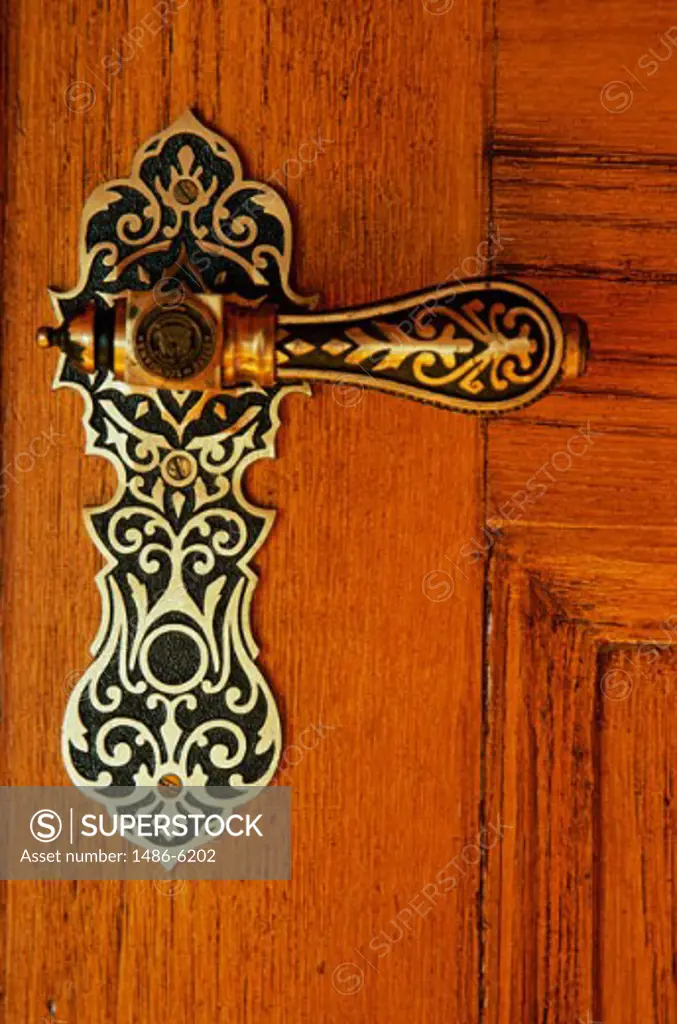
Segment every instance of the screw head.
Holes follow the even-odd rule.
[[[183,481],[190,475],[191,469],[191,465],[187,457],[180,455],[175,455],[170,458],[165,467],[166,472],[169,477],[178,481]]]
[[[191,179],[184,178],[178,181],[175,185],[173,191],[174,200],[182,205],[189,205],[194,202],[198,194],[198,188],[195,182]]]
[[[180,777],[173,773],[169,773],[162,776],[158,782],[158,788],[160,788],[165,796],[174,797],[178,796],[182,788],[182,783]]]
[[[46,349],[52,347],[53,343],[53,329],[46,326],[41,326],[36,333],[36,342],[39,348]]]
[[[197,465],[193,456],[187,452],[176,451],[168,454],[160,466],[163,479],[168,485],[179,488],[189,486],[197,476]]]

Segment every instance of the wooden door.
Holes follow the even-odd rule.
[[[675,914],[675,762],[677,599],[673,483],[675,460],[675,278],[672,257],[674,145],[663,128],[675,114],[675,33],[669,6],[613,3],[600,12],[576,1],[568,5],[499,4],[495,28],[499,41],[492,153],[492,211],[507,240],[499,270],[538,283],[559,305],[571,305],[588,321],[592,345],[588,374],[520,415],[489,427],[487,435],[487,512],[502,520],[500,538],[492,548],[488,579],[493,624],[487,643],[484,815],[515,823],[496,857],[489,853],[483,882],[486,1021],[675,1021],[677,1017],[677,918]]]
[[[283,189],[296,212],[296,285],[332,306],[374,300],[458,277],[504,272],[534,285],[590,323],[590,373],[525,411],[490,423],[367,391],[356,404],[327,385],[285,400],[277,459],[252,469],[249,488],[259,503],[280,509],[273,532],[260,554],[254,624],[281,709],[287,747],[278,781],[293,786],[293,876],[291,882],[139,883],[8,883],[3,920],[3,1020],[154,1022],[542,1022],[675,1020],[673,655],[677,602],[672,474],[675,448],[671,140],[676,75],[668,5],[553,3],[464,0],[377,0],[367,5],[185,0],[42,4],[18,0],[3,10],[3,220],[2,483],[3,766],[8,785],[65,784],[58,737],[66,698],[98,627],[97,556],[84,530],[81,508],[104,502],[114,486],[110,467],[84,457],[79,395],[49,390],[55,365],[31,344],[35,327],[51,316],[45,287],[75,282],[79,216],[86,196],[100,181],[126,173],[137,145],[190,107],[237,144],[252,176]]]

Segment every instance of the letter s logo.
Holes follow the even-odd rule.
[[[49,809],[42,809],[33,815],[30,822],[30,830],[34,838],[39,841],[45,843],[54,841],[61,834],[62,828],[62,821],[57,813]]]

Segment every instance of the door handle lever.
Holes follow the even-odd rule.
[[[467,281],[376,304],[334,312],[319,312],[291,287],[291,222],[283,200],[269,185],[245,179],[236,149],[188,113],[138,150],[130,177],[102,184],[87,201],[82,217],[79,284],[69,292],[51,293],[61,324],[38,330],[38,344],[62,349],[54,386],[73,386],[84,395],[87,451],[107,456],[118,472],[118,491],[106,505],[86,512],[89,530],[106,563],[99,577],[103,616],[89,666],[68,697],[61,748],[68,773],[76,785],[264,785],[273,778],[282,749],[279,717],[273,695],[257,663],[258,649],[250,627],[250,607],[257,576],[250,564],[272,525],[273,511],[255,508],[243,494],[243,472],[254,459],[273,455],[281,397],[314,381],[345,382],[429,402],[461,412],[510,413],[546,394],[561,377],[583,373],[587,343],[585,325],[576,315],[560,315],[542,295],[520,283],[496,279]]]
[[[114,376],[136,386],[200,391],[222,390],[248,382],[271,388],[278,381],[315,380],[373,388],[464,412],[512,412],[550,391],[560,376],[576,377],[584,372],[587,347],[585,323],[574,314],[559,315],[539,293],[516,282],[491,279],[444,286],[396,300],[336,312],[280,314],[269,304],[245,311],[224,301],[221,295],[180,294],[182,298],[159,302],[152,292],[131,293],[103,309],[91,301],[82,312],[57,328],[41,327],[36,338],[42,347],[59,346],[80,372],[112,371]]]

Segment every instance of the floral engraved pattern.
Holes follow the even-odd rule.
[[[286,380],[299,376],[318,380],[354,377],[361,386],[384,390],[468,412],[507,411],[534,400],[553,386],[560,372],[564,350],[562,326],[558,315],[537,292],[512,282],[475,281],[387,304],[339,314],[293,314],[280,317],[277,338],[279,377]]]
[[[105,371],[86,376],[62,358],[54,386],[75,386],[84,397],[87,451],[105,456],[116,466],[119,488],[106,506],[86,512],[87,528],[106,562],[97,579],[102,601],[102,624],[92,647],[93,661],[70,693],[63,727],[62,750],[68,772],[75,784],[99,787],[156,785],[165,777],[178,778],[182,785],[225,787],[265,785],[274,775],[281,751],[280,721],[272,693],[256,661],[259,652],[251,631],[250,608],[257,577],[250,562],[271,528],[274,511],[255,508],[242,491],[245,471],[254,459],[273,456],[281,398],[291,390],[307,390],[307,386],[245,387],[224,394],[133,388]],[[306,308],[310,301],[294,294],[289,285],[291,238],[289,215],[280,197],[265,185],[244,180],[234,149],[188,114],[137,153],[131,178],[102,185],[90,198],[83,215],[80,282],[72,292],[52,295],[62,316],[71,315],[90,299],[105,303],[129,289],[150,288],[168,274],[179,277],[186,288],[232,294],[233,300],[255,305],[266,300],[286,309]]]
[[[279,308],[289,310],[314,304],[315,299],[299,296],[290,286],[292,232],[289,212],[281,196],[270,185],[244,179],[239,155],[229,142],[207,129],[188,111],[168,129],[148,141],[135,156],[130,178],[106,182],[92,193],[83,212],[80,245],[81,276],[74,291],[54,296],[63,315],[70,316],[93,297],[113,297],[127,291],[151,288],[168,273],[194,291],[225,293],[237,303],[256,305],[274,293]]]
[[[226,786],[265,784],[274,772],[280,752],[280,722],[269,687],[256,664],[257,649],[249,625],[249,606],[256,577],[248,564],[270,529],[273,512],[254,509],[242,495],[241,474],[253,458],[273,454],[273,438],[278,425],[277,410],[284,388],[270,397],[262,391],[247,390],[236,398],[211,397],[195,418],[191,413],[202,397],[191,393],[181,408],[172,393],[140,394],[109,378],[89,396],[88,451],[106,455],[117,467],[121,485],[112,503],[88,514],[88,529],[107,561],[98,581],[105,610],[92,664],[70,695],[64,730],[64,758],[74,781],[101,786],[152,785],[165,775],[177,775],[184,784]]]

